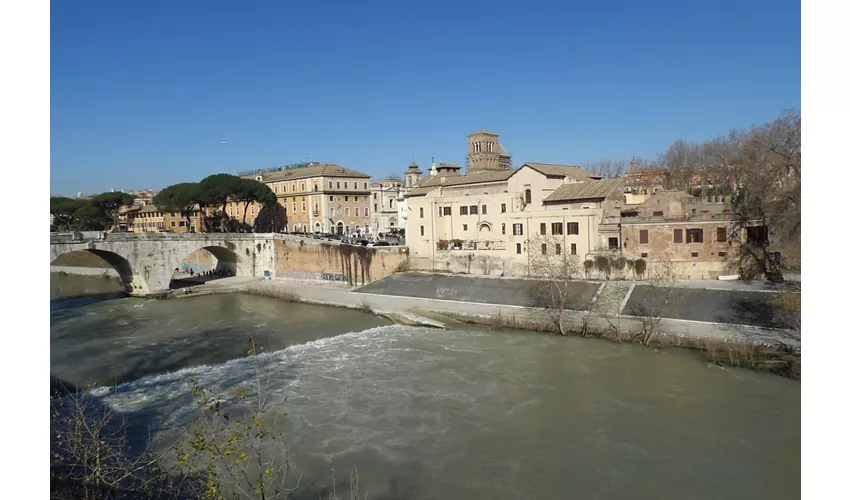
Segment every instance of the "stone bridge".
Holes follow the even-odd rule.
[[[86,251],[97,255],[113,266],[132,295],[146,295],[168,291],[173,273],[187,256],[201,249],[209,251],[218,261],[217,268],[230,271],[236,276],[273,276],[275,268],[274,234],[207,233],[63,233],[51,235],[51,263],[64,254],[77,251]]]

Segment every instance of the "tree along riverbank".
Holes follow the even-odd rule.
[[[719,365],[734,366],[766,371],[795,379],[801,376],[801,358],[799,333],[788,330],[665,318],[651,318],[612,313],[601,305],[582,311],[563,311],[560,320],[564,331],[572,335],[604,338],[618,343],[631,342],[654,348],[677,347],[702,350],[710,361]],[[464,323],[542,332],[558,332],[550,311],[541,308],[412,297],[360,293],[348,286],[281,280],[264,280],[253,278],[227,278],[189,289],[173,291],[162,296],[184,298],[215,293],[245,293],[277,298],[283,300],[364,310],[385,316],[397,323],[447,328]]]

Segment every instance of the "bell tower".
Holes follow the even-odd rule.
[[[505,170],[505,166],[500,161],[500,146],[498,141],[499,135],[488,131],[481,130],[472,134],[468,135],[467,173],[471,173],[483,171],[496,171]]]

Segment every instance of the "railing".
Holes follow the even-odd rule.
[[[501,240],[441,240],[437,242],[437,251],[463,250],[506,250],[505,241]]]
[[[693,221],[727,221],[736,219],[734,214],[691,214],[690,215],[674,216],[644,216],[622,217],[620,223],[623,224],[645,222],[664,222],[668,221],[672,222]]]

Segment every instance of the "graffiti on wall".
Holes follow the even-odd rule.
[[[328,281],[343,282],[347,282],[347,278],[343,274],[335,273],[308,272],[298,271],[284,271],[281,275],[286,278],[308,280]]]
[[[186,273],[193,272],[197,274],[206,272],[210,267],[205,265],[199,264],[191,264],[184,262],[181,265],[182,272]]]

